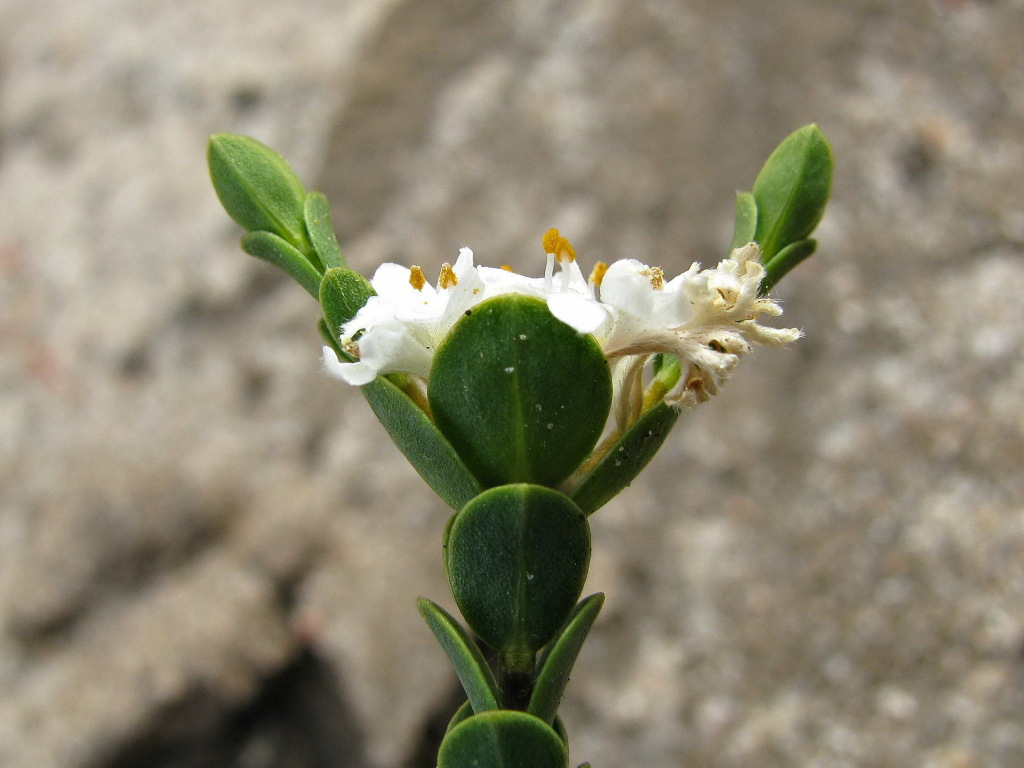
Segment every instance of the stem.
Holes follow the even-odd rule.
[[[521,659],[511,660],[499,655],[498,659],[497,678],[501,706],[505,709],[526,711],[534,686],[534,661],[531,653],[528,659]]]

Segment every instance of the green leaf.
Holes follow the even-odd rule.
[[[467,695],[473,711],[478,713],[499,708],[497,684],[489,667],[478,647],[462,626],[449,614],[436,604],[425,598],[418,598],[418,609],[448,656]]]
[[[766,272],[760,287],[760,293],[763,295],[773,288],[784,276],[801,262],[813,254],[817,246],[817,241],[813,239],[804,239],[791,244],[784,248],[765,266]]]
[[[375,292],[369,282],[361,275],[346,268],[332,267],[325,272],[319,287],[319,297],[324,319],[336,343],[340,343],[339,332],[341,327],[355,316]]]
[[[495,486],[513,482],[528,482],[552,486],[567,477],[592,450],[603,429],[611,403],[612,384],[608,364],[595,338],[581,334],[552,316],[543,300],[521,295],[502,295],[481,303],[457,323],[436,352],[427,393],[436,423],[484,486]]]
[[[247,253],[263,260],[279,268],[291,277],[310,293],[314,298],[319,299],[321,276],[308,260],[295,248],[280,237],[267,231],[248,232],[241,240],[241,247]]]
[[[377,417],[398,447],[431,488],[454,509],[460,509],[481,491],[482,487],[460,458],[455,450],[420,407],[415,404],[405,393],[384,377],[379,377],[360,389]]]
[[[756,200],[757,216],[756,240],[762,250],[762,263],[768,263],[785,247],[808,236],[818,224],[823,214],[830,194],[833,168],[833,158],[827,139],[817,126],[812,124],[799,129],[789,136],[772,152],[754,183],[753,194]]]
[[[473,716],[474,712],[470,701],[467,700],[458,708],[446,727],[445,734],[449,733],[452,729],[470,717]]]
[[[454,727],[443,740],[438,757],[438,768],[566,768],[569,761],[566,746],[551,727],[534,716],[519,711],[499,710],[474,715]]]
[[[679,409],[661,401],[644,412],[637,421],[608,451],[598,464],[581,479],[571,495],[575,503],[588,515],[600,508],[631,483],[656,454],[679,416]]]
[[[581,510],[565,495],[542,486],[519,484],[489,489],[468,503],[457,515],[450,529],[447,551],[447,570],[455,599],[467,623],[485,643],[498,650],[510,669],[530,669],[534,652],[546,645],[565,623],[582,590],[589,564],[591,543],[589,526]]]
[[[568,734],[565,726],[560,716],[556,715],[552,724],[554,730],[566,747],[568,747]]]
[[[333,268],[346,268],[347,264],[342,252],[334,231],[327,198],[320,192],[311,191],[305,196],[304,211],[304,220],[309,239],[323,266],[328,269]]]
[[[757,205],[756,200],[752,193],[746,192],[737,193],[735,208],[734,233],[730,250],[741,247],[754,240],[756,235],[757,221]]]
[[[323,341],[328,346],[343,360],[347,360],[348,356],[341,350],[335,337],[329,329],[323,318],[320,318],[317,327]]]
[[[565,628],[557,639],[553,641],[540,661],[536,683],[527,710],[547,723],[553,723],[573,667],[584,642],[604,602],[604,594],[598,593],[586,598],[578,604]]]
[[[207,159],[212,182],[219,199],[227,212],[238,224],[248,231],[267,231],[278,235],[302,253],[308,253],[311,247],[307,238],[304,217],[305,189],[284,158],[268,147],[253,138],[228,134],[217,134],[210,138],[207,150]]]

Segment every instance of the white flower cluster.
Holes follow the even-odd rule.
[[[757,343],[777,345],[793,341],[801,335],[797,329],[777,329],[758,324],[759,315],[778,316],[782,311],[777,303],[758,294],[764,273],[756,243],[737,249],[714,268],[701,270],[696,262],[685,272],[666,282],[661,270],[632,259],[620,260],[607,267],[599,263],[588,280],[583,276],[570,243],[552,229],[543,238],[548,261],[544,278],[530,278],[502,269],[474,266],[472,250],[463,247],[454,265],[444,264],[436,287],[429,285],[419,267],[406,268],[389,262],[381,266],[370,281],[377,294],[341,329],[342,346],[353,362],[341,362],[329,347],[324,347],[324,363],[330,374],[357,386],[371,382],[377,375],[400,372],[428,378],[434,353],[460,316],[477,304],[496,295],[514,293],[535,296],[545,301],[553,315],[579,332],[593,334],[610,362],[620,361],[616,380],[618,421],[632,421],[624,405],[641,386],[643,365],[652,354],[663,353],[680,359],[681,377],[664,397],[669,405],[690,406],[717,394],[739,360]]]

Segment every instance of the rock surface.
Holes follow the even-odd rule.
[[[6,1],[0,9],[0,443],[0,765],[10,768],[388,767],[429,765],[430,730],[452,707],[452,680],[412,601],[447,595],[438,552],[447,511],[399,457],[357,394],[320,374],[314,307],[302,290],[242,254],[204,174],[204,139],[218,130],[253,134],[282,151],[312,187],[327,191],[351,264],[368,274],[383,259],[435,269],[468,243],[480,261],[540,273],[540,234],[556,225],[587,264],[632,255],[676,273],[693,261],[716,262],[730,236],[732,193],[748,186],[770,149],[794,127],[815,120],[831,138],[838,162],[832,207],[820,230],[821,252],[779,287],[788,321],[808,334],[792,349],[755,354],[720,397],[685,416],[655,462],[627,492],[594,518],[595,557],[588,588],[608,592],[608,604],[582,657],[564,706],[575,760],[607,765],[1007,767],[1024,765],[1024,308],[1016,298],[1024,293],[1024,5],[1018,0],[807,0],[514,2],[158,0]]]

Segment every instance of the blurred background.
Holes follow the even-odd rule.
[[[420,593],[450,605],[439,556],[446,510],[396,452],[357,391],[321,374],[315,305],[297,285],[238,250],[239,231],[220,209],[205,172],[205,138],[215,132],[249,133],[283,152],[308,185],[330,196],[339,237],[353,266],[368,275],[383,260],[422,265],[429,275],[468,244],[482,263],[542,274],[541,234],[554,225],[571,240],[585,265],[632,256],[674,273],[725,255],[736,189],[748,189],[769,151],[792,130],[814,120],[832,140],[837,161],[832,205],[819,230],[820,253],[785,279],[777,295],[806,338],[786,350],[763,349],[742,365],[724,395],[684,416],[657,459],[629,490],[593,518],[595,553],[587,591],[607,591],[609,601],[583,654],[564,705],[574,761],[610,766],[1013,768],[1024,764],[1024,8],[1022,0],[333,0],[0,0],[0,764],[8,768],[413,768],[431,766],[439,730],[459,701],[454,676],[413,606]]]

